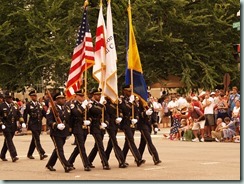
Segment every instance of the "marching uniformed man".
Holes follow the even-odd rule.
[[[122,120],[120,124],[120,129],[124,132],[126,140],[124,146],[123,150],[125,159],[129,148],[132,153],[132,154],[134,157],[138,167],[145,163],[145,160],[142,159],[142,157],[135,144],[134,137],[133,129],[134,129],[137,122],[139,118],[138,112],[137,105],[135,102],[135,98],[134,95],[131,95],[131,89],[130,85],[127,85],[123,87],[123,92],[124,96],[120,99],[121,103],[120,101],[119,107],[122,119]]]
[[[121,117],[118,117],[119,113],[119,111],[117,115],[117,104],[113,103],[110,98],[107,97],[105,107],[106,105],[106,111],[108,115],[109,119],[109,125],[107,128],[107,132],[109,135],[109,139],[106,150],[105,152],[108,160],[113,147],[115,155],[119,163],[119,168],[126,168],[127,166],[125,163],[125,159],[122,151],[118,144],[118,142],[116,136],[118,131],[119,125],[122,119]]]
[[[55,94],[53,98],[55,101],[52,106],[53,107],[49,107],[49,108],[46,115],[47,121],[47,123],[50,128],[50,135],[55,147],[49,160],[46,166],[46,168],[50,170],[51,171],[57,171],[53,167],[55,164],[58,158],[64,168],[65,172],[69,172],[74,169],[70,163],[66,160],[64,153],[63,147],[66,141],[66,137],[70,135],[69,131],[69,127],[67,123],[67,116],[68,110],[64,108],[65,101],[65,97],[62,92],[58,92],[60,93]]]
[[[143,155],[145,148],[146,144],[151,155],[153,159],[155,165],[157,165],[162,162],[159,160],[159,156],[155,146],[153,145],[151,137],[152,128],[152,124],[156,123],[157,121],[157,113],[154,112],[152,106],[150,106],[150,102],[149,102],[148,106],[144,107],[141,100],[139,102],[139,112],[140,110],[139,120],[137,125],[137,129],[141,132],[141,137],[139,147],[138,149],[141,155]],[[149,107],[151,108],[148,108]]]
[[[90,132],[94,138],[95,142],[94,146],[91,151],[88,157],[90,163],[90,167],[94,168],[95,167],[91,164],[95,158],[97,154],[98,151],[100,156],[104,171],[105,170],[110,170],[109,164],[104,149],[103,140],[105,132],[105,129],[108,125],[108,118],[106,112],[106,110],[104,104],[100,103],[101,95],[102,90],[99,88],[97,89],[92,90],[92,103],[88,106],[90,106],[89,109],[88,116],[91,122],[90,131]]]
[[[21,115],[20,111],[19,111],[17,106],[13,104],[13,99],[10,93],[6,91],[5,96],[5,100],[4,102],[0,104],[0,125],[3,132],[4,138],[4,143],[1,152],[0,157],[2,160],[3,161],[9,161],[6,159],[6,155],[7,149],[10,153],[10,155],[12,159],[12,162],[16,162],[19,158],[17,156],[17,152],[15,146],[13,142],[13,138],[17,129],[17,121],[19,121],[22,125],[23,129],[24,127],[25,129],[26,125],[22,116]]]
[[[40,140],[40,136],[42,129],[42,120],[44,116],[45,118],[46,113],[42,106],[37,100],[37,95],[35,90],[32,90],[29,94],[31,101],[28,102],[24,111],[24,119],[26,123],[27,121],[28,128],[32,133],[32,138],[27,155],[28,158],[30,159],[34,159],[33,155],[32,155],[35,149],[36,148],[40,156],[40,160],[42,160],[47,157],[49,156],[45,155],[45,152],[41,145]],[[29,119],[28,121],[26,120]]]
[[[75,99],[70,102],[69,106],[70,110],[69,117],[69,123],[71,131],[73,134],[75,138],[76,144],[75,143],[76,146],[73,151],[69,159],[68,160],[72,166],[74,162],[79,153],[80,154],[82,162],[83,162],[84,169],[85,171],[89,171],[91,170],[89,166],[90,165],[88,159],[86,152],[85,146],[85,142],[88,134],[88,126],[89,126],[91,122],[90,121],[85,119],[85,118],[87,111],[87,100],[85,100],[84,91],[83,89],[80,90],[75,92]]]

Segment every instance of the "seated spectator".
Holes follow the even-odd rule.
[[[233,140],[233,136],[235,136],[236,132],[235,133],[236,127],[236,122],[231,121],[229,117],[226,117],[224,120],[224,121],[226,124],[226,126],[219,129],[223,130],[224,138],[224,142],[232,142]]]
[[[185,130],[184,136],[184,140],[187,141],[193,141],[191,140],[195,138],[192,130],[193,125],[193,121],[192,118],[188,118],[190,119],[187,119],[187,126]]]
[[[221,128],[226,126],[226,125],[222,120],[221,118],[218,118],[216,124],[217,124],[217,128],[216,126],[215,131],[211,131],[211,137],[215,139],[216,142],[220,142],[221,139],[222,141],[223,137],[223,130],[221,130]]]
[[[180,140],[185,140],[184,133],[185,135],[185,133],[189,128],[188,124],[186,119],[181,119],[180,123],[181,125],[179,129],[179,134]]]

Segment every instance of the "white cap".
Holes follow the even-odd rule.
[[[215,95],[215,92],[211,92],[210,96],[211,95]]]
[[[206,94],[206,93],[207,92],[203,91],[198,95],[201,96],[202,96]]]
[[[198,98],[199,97],[194,96],[193,98],[192,96],[192,100],[196,100],[197,102]]]

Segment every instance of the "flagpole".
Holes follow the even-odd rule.
[[[116,116],[119,117],[119,105],[118,107],[119,103],[118,98],[119,98],[117,94],[117,97],[115,101],[112,100],[113,103],[116,104]],[[111,0],[107,0],[107,1],[108,6],[111,2]],[[107,81],[105,81],[105,84],[107,85]],[[108,16],[108,12],[107,11],[107,16]],[[108,21],[108,17],[107,18],[107,23]],[[106,80],[108,78],[104,79]],[[108,26],[108,24],[106,25]],[[108,29],[108,27],[106,28]],[[107,44],[106,45],[107,47]],[[106,61],[107,63],[107,60]],[[117,63],[117,60],[116,61]],[[116,71],[117,73],[117,70]]]
[[[105,67],[104,62],[106,61],[102,61],[101,64],[101,81],[102,93],[102,97],[104,97],[104,69]],[[104,122],[104,105],[103,103],[102,114],[102,122]],[[102,0],[100,0],[100,9],[103,5]],[[106,48],[105,49],[106,51]]]
[[[133,82],[133,69],[130,69],[130,73],[131,83],[131,95],[134,95],[134,90],[133,87],[134,89],[133,85],[134,87]],[[132,119],[134,119],[134,102],[132,102]],[[128,48],[130,44],[130,28],[131,30],[130,26],[131,26],[130,22],[129,22],[129,37],[128,44],[129,42]],[[128,0],[128,4],[130,13],[129,16],[131,16],[131,9],[130,11],[131,7],[130,0]],[[131,17],[129,17],[129,21],[132,21],[131,20]],[[129,52],[128,54],[130,54]],[[130,52],[130,49],[129,50]]]
[[[85,97],[85,100],[88,100],[87,95],[87,62],[85,59],[85,81],[84,79],[85,87],[85,95],[84,93]],[[89,0],[85,0],[84,5],[84,9],[87,7],[89,2],[87,1]],[[87,120],[87,108],[85,108],[85,120]]]

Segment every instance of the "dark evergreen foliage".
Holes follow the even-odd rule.
[[[185,83],[188,90],[192,88],[201,87],[213,89],[217,86],[222,85],[224,73],[229,73],[231,77],[231,85],[235,85],[239,86],[240,80],[240,72],[238,71],[237,64],[232,54],[233,50],[232,44],[240,42],[240,32],[232,28],[232,23],[240,20],[235,14],[240,8],[240,1],[236,0],[157,0],[153,1],[143,0],[131,0],[133,23],[145,78],[148,85],[154,83],[170,74],[180,76]],[[41,83],[42,78],[45,82],[56,81],[55,86],[63,86],[67,79],[72,54],[76,39],[76,32],[80,23],[83,10],[83,2],[79,0],[9,0],[7,1],[1,0],[0,11],[1,18],[0,23],[0,87],[12,90],[19,90],[26,86],[34,86]],[[127,1],[116,0],[112,0],[112,8],[115,40],[117,49],[118,59],[118,74],[120,83],[124,83],[124,77],[126,52],[125,48],[127,23]],[[95,36],[99,6],[99,0],[90,0],[88,15],[92,34],[95,41]],[[94,81],[89,70],[89,87],[94,86]],[[106,10],[107,2],[104,0],[104,15],[106,15]]]

